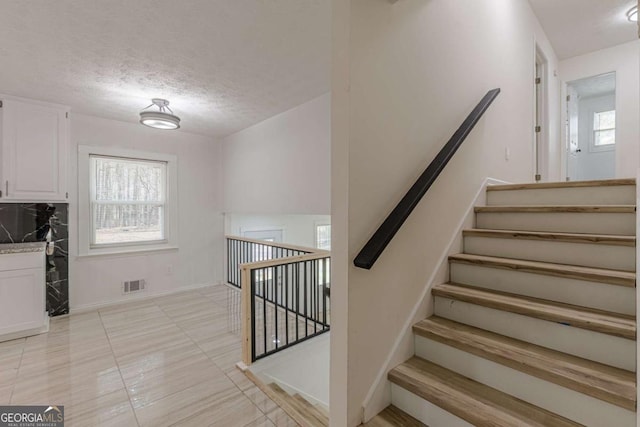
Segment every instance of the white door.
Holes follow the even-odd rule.
[[[68,120],[66,116],[67,112],[62,108],[6,98],[3,102],[2,157],[2,181],[0,189],[3,200],[58,201],[66,199],[66,171]]]
[[[578,180],[578,156],[579,152],[578,141],[578,95],[573,87],[569,86],[568,89],[566,108],[567,114],[566,132],[567,150],[567,181],[573,181]]]

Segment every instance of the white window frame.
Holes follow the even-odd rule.
[[[616,142],[616,137],[614,137],[614,144],[598,145],[595,144],[595,139],[596,132],[607,130],[613,130],[617,137],[617,120],[618,116],[615,108],[611,109],[589,109],[590,119],[590,137],[589,146],[590,152],[598,152],[611,151],[615,150]],[[615,128],[610,129],[595,130],[595,115],[603,112],[607,112],[610,111],[614,111],[615,117]]]
[[[177,156],[160,153],[144,152],[124,149],[116,147],[96,147],[81,145],[78,148],[78,218],[79,256],[105,255],[178,249],[178,237]],[[119,244],[92,245],[93,235],[93,222],[91,204],[92,181],[91,176],[91,156],[114,157],[136,160],[162,162],[166,163],[166,196],[164,214],[164,240],[160,241],[140,242],[127,242]]]

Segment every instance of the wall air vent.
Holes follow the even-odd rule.
[[[146,282],[144,279],[137,279],[139,280],[125,281],[123,283],[123,294],[126,294],[140,292],[145,290]]]

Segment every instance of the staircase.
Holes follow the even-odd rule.
[[[636,195],[635,180],[598,181],[490,186],[487,191],[487,207],[476,207],[476,228],[463,231],[464,253],[450,257],[450,282],[433,287],[434,315],[414,325],[415,356],[390,371],[388,377],[392,384],[392,405],[431,427],[490,426],[573,426],[626,427],[636,426],[636,275]]]
[[[312,404],[299,394],[290,394],[275,383],[270,383],[268,386],[270,391],[269,394],[276,403],[291,417],[302,427],[325,427],[329,425],[329,415],[328,410],[319,405]]]

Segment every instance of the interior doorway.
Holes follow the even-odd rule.
[[[566,161],[567,181],[606,179],[615,178],[616,120],[616,72],[612,72],[573,81],[567,83],[566,110],[566,148],[567,152]]]

